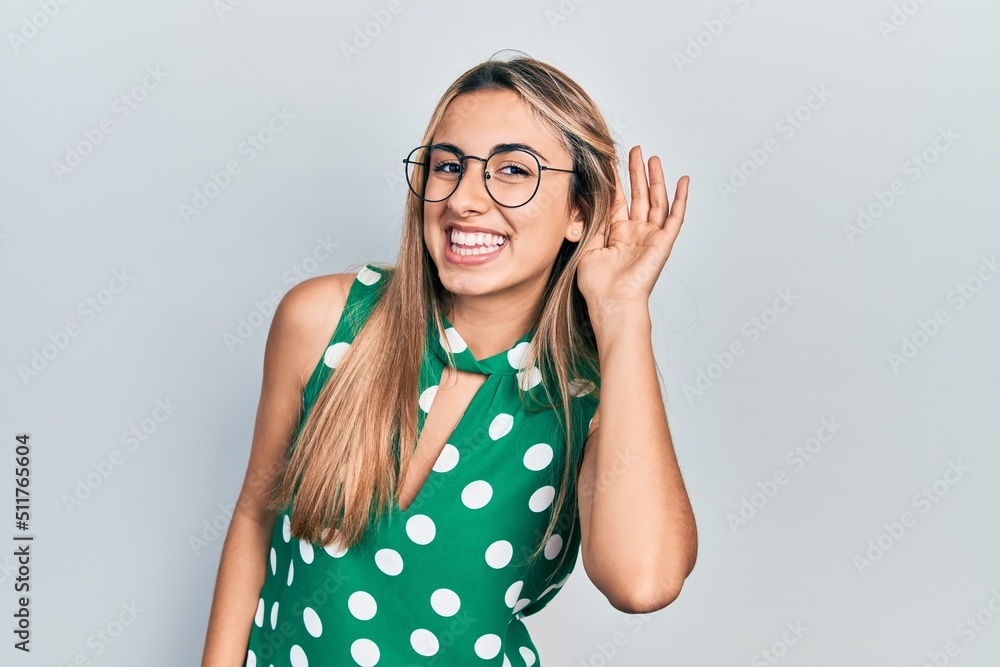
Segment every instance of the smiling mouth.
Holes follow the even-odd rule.
[[[465,256],[488,254],[495,252],[508,243],[510,238],[499,234],[484,232],[463,232],[453,228],[446,230],[446,237],[450,240],[452,252]]]

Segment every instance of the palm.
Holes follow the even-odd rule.
[[[669,206],[662,168],[658,156],[650,158],[648,184],[641,152],[638,146],[630,150],[629,169],[632,194],[631,207],[627,204],[621,182],[616,176],[617,196],[611,221],[602,221],[585,248],[577,269],[577,283],[583,295],[590,304],[605,301],[647,301],[669,255],[683,220],[686,204],[689,177],[683,175],[678,182],[673,205]]]

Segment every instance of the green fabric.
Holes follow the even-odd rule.
[[[246,666],[300,667],[433,665],[444,667],[541,665],[536,649],[522,618],[538,612],[554,598],[574,568],[580,545],[580,524],[576,510],[576,479],[583,442],[597,405],[593,390],[600,378],[581,378],[573,384],[572,417],[575,448],[567,497],[555,532],[542,553],[529,566],[521,565],[544,534],[561,483],[566,451],[562,409],[527,410],[518,396],[517,382],[530,392],[541,391],[537,369],[521,369],[523,355],[536,331],[532,330],[508,350],[477,361],[455,329],[445,320],[446,336],[442,339],[430,321],[421,371],[418,423],[421,430],[447,361],[444,346],[452,348],[458,369],[487,374],[411,506],[402,512],[397,503],[354,548],[315,544],[290,537],[288,509],[278,515],[248,644]],[[365,321],[392,270],[366,265],[352,284],[344,312],[328,348],[303,391],[303,418]]]

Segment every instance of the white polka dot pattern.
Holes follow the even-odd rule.
[[[579,456],[584,424],[593,420],[596,384],[570,368],[574,449],[566,449],[562,410],[531,410],[519,400],[519,391],[545,399],[539,365],[527,363],[534,329],[503,352],[477,360],[459,331],[442,316],[442,334],[430,320],[414,413],[421,424],[432,412],[445,364],[486,376],[435,459],[417,505],[405,511],[394,505],[355,546],[345,547],[331,525],[321,532],[322,540],[306,540],[291,534],[290,507],[281,512],[274,530],[251,628],[245,663],[249,667],[351,665],[381,667],[424,663],[542,667],[521,618],[542,608],[567,580],[579,550],[579,525],[555,532],[546,540],[536,560],[527,560],[545,531],[568,464],[571,471],[580,459],[566,461],[567,450]],[[312,406],[327,379],[342,363],[383,285],[384,271],[370,264],[358,272],[344,309],[353,316],[338,327],[304,392],[303,413]],[[569,511],[576,499],[573,488],[566,491],[564,511]],[[382,400],[377,388],[371,387],[371,401]]]
[[[591,380],[576,378],[569,382],[571,395],[576,398],[584,396],[596,389],[596,384]]]
[[[450,444],[445,444],[432,469],[436,472],[443,473],[450,471],[456,466],[460,458],[460,452],[455,446]]]
[[[321,636],[323,629],[321,620],[318,614],[310,607],[305,607],[303,614],[303,620],[304,626],[310,635],[317,638]]]
[[[290,655],[290,660],[292,667],[308,667],[308,660],[304,650],[298,644],[291,646]]]
[[[499,413],[490,423],[488,431],[490,436],[493,440],[497,440],[506,435],[511,431],[513,424],[513,416],[507,413]]]
[[[498,569],[505,567],[511,560],[513,553],[512,545],[507,540],[499,540],[490,545],[485,554],[486,561],[491,568]]]
[[[511,368],[520,370],[524,368],[525,360],[526,355],[530,347],[530,343],[526,342],[521,342],[516,345],[507,352],[507,356],[508,362]]]
[[[505,594],[505,602],[507,606],[512,608],[514,606],[523,587],[523,581],[517,581],[508,588]]]
[[[312,544],[305,540],[301,539],[299,541],[301,559],[307,564],[312,563],[314,556],[314,550]]]
[[[378,568],[384,573],[391,576],[395,576],[402,572],[404,564],[400,555],[397,551],[387,548],[383,548],[376,552],[375,557],[375,561]]]
[[[348,549],[342,545],[338,539],[323,547],[324,551],[330,556],[334,558],[342,558],[347,553]]]
[[[464,505],[470,509],[479,509],[487,505],[492,497],[493,491],[491,485],[487,482],[483,480],[477,480],[468,484],[462,491],[462,501]]]
[[[351,646],[351,654],[356,663],[362,667],[373,667],[378,663],[380,656],[380,652],[378,647],[372,640],[365,638],[360,638],[353,642]]]
[[[419,654],[425,656],[431,656],[436,654],[439,649],[439,642],[436,636],[430,631],[426,629],[421,628],[413,631],[410,636],[410,643],[414,650]]]
[[[417,544],[422,545],[428,544],[433,540],[436,533],[436,528],[432,519],[425,515],[415,515],[406,522],[406,532],[410,539]]]
[[[481,658],[486,659],[490,659],[494,657],[499,653],[501,645],[501,641],[499,636],[495,634],[485,634],[477,639],[475,643],[475,653]]]
[[[467,344],[454,327],[449,327],[445,329],[445,336],[446,340],[441,342],[443,346],[445,346],[454,353],[459,353],[467,350]]]
[[[551,446],[546,443],[538,443],[529,448],[526,452],[523,458],[523,465],[530,470],[537,471],[541,470],[550,464],[553,459],[553,451]]]
[[[350,347],[349,343],[339,342],[328,347],[324,355],[324,363],[330,368],[335,369],[338,365]]]
[[[370,593],[363,591],[357,591],[348,597],[348,606],[352,615],[359,620],[369,620],[374,617],[377,611],[377,605],[375,599]]]
[[[528,503],[530,509],[534,512],[541,512],[549,507],[554,497],[554,487],[550,486],[545,486],[535,491],[531,496]]]
[[[372,286],[381,278],[381,274],[366,266],[360,270],[355,279],[367,286]]]
[[[529,369],[517,372],[518,381],[522,389],[526,391],[531,389],[539,384],[542,378],[540,370],[535,365]]]
[[[418,399],[418,405],[425,413],[429,413],[435,396],[439,386],[435,385],[424,390],[420,395]]]
[[[551,560],[555,558],[561,550],[563,543],[563,538],[558,534],[553,534],[549,539],[546,544],[543,552],[546,559]]]
[[[435,612],[442,616],[447,617],[455,615],[458,611],[460,607],[460,598],[453,590],[442,588],[435,591],[431,596],[431,605]]]

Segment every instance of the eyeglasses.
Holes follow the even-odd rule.
[[[525,149],[504,147],[493,152],[486,158],[469,155],[460,155],[450,148],[438,145],[428,145],[415,148],[404,161],[406,165],[406,178],[411,191],[424,202],[442,202],[456,191],[460,181],[466,170],[465,160],[473,159],[484,163],[483,180],[489,196],[499,205],[508,208],[515,208],[527,204],[538,191],[542,171],[576,173],[576,170],[560,169],[541,165],[537,156]]]

